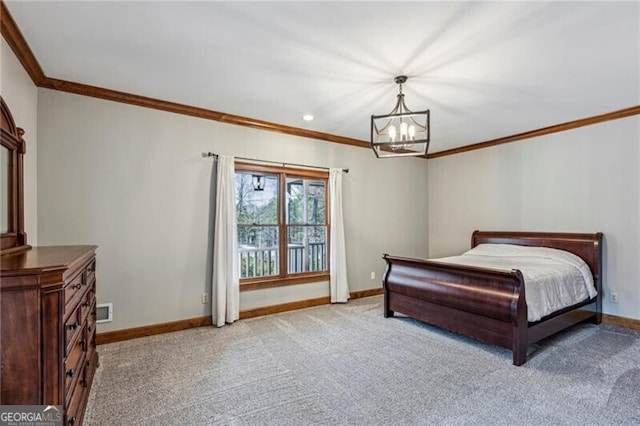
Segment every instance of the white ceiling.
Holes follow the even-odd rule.
[[[158,1],[114,2],[6,1],[9,10],[47,76],[214,110],[364,140],[369,139],[370,115],[387,113],[393,106],[397,89],[392,77],[403,73],[410,77],[403,89],[408,107],[414,110],[431,109],[432,152],[505,136],[640,104],[640,2],[445,2],[168,2]],[[300,117],[305,113],[313,113],[317,120],[305,123]]]

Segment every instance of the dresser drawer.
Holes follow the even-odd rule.
[[[85,292],[81,299],[78,309],[79,309],[79,317],[82,323],[84,323],[90,314],[91,308],[95,301],[95,280],[89,290],[89,291]]]
[[[85,269],[86,273],[86,283],[91,283],[93,282],[95,278],[96,264],[96,259],[94,258]]]
[[[84,332],[82,332],[82,338],[77,339],[64,363],[65,391],[65,399],[67,402],[71,398],[74,387],[78,387],[75,383],[83,376],[84,372],[83,372],[86,350],[86,342],[84,336]]]
[[[98,366],[98,357],[96,353],[95,348],[87,353],[87,357],[85,363],[83,379],[81,382],[82,386],[89,388],[91,386],[95,372]]]
[[[92,309],[95,309],[95,281],[94,281],[91,288],[87,291],[80,295],[80,303],[76,305],[74,309],[65,322],[64,330],[65,340],[65,355],[69,353],[73,344],[80,333],[82,327],[87,321],[91,315]],[[95,324],[91,327],[95,329]]]
[[[81,317],[82,312],[80,306],[77,306],[75,310],[68,318],[65,322],[64,326],[65,346],[65,355],[69,355],[72,349],[73,344],[79,340],[78,339],[82,332],[83,326],[82,328],[83,321]]]
[[[71,395],[69,402],[66,407],[65,414],[65,425],[70,426],[76,426],[80,424],[82,413],[80,409],[85,391],[85,386],[76,386]]]
[[[65,296],[65,312],[68,313],[68,310],[72,310],[74,308],[75,302],[74,304],[75,299],[81,295],[84,289],[84,273],[79,273],[74,279],[70,281],[68,285],[66,285],[64,290]]]
[[[88,347],[95,346],[96,324],[96,303],[94,298],[91,306],[89,314],[86,321],[86,331],[87,337],[86,339],[88,343]]]

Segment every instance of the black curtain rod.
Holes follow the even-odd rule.
[[[233,157],[240,160],[244,160],[254,162],[274,164],[282,165],[283,167],[290,166],[295,166],[315,169],[330,170],[326,167],[312,166],[301,164],[289,163],[255,159],[240,157]],[[213,157],[217,158],[219,155],[211,152],[203,152],[202,155],[204,157]],[[349,173],[349,168],[344,168],[341,170],[345,173]]]

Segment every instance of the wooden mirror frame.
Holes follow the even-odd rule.
[[[1,123],[0,133],[1,145],[9,150],[9,158],[7,172],[7,195],[8,207],[7,211],[8,227],[7,232],[0,234],[1,241],[0,246],[0,255],[19,252],[31,248],[27,243],[27,238],[24,228],[24,193],[23,170],[23,157],[26,151],[26,146],[22,137],[24,133],[23,129],[16,127],[11,113],[3,98],[0,95]]]

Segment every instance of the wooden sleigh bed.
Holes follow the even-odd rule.
[[[597,296],[548,315],[535,322],[528,322],[524,277],[519,270],[505,271],[424,260],[384,255],[387,267],[383,280],[384,294],[384,317],[392,317],[397,312],[440,327],[492,344],[510,349],[513,354],[513,364],[518,366],[525,363],[528,345],[545,338],[580,322],[590,320],[598,325],[601,321],[602,303],[602,233],[590,234],[514,232],[488,232],[474,231],[471,240],[471,247],[486,243],[546,247],[568,251],[582,258],[591,270]]]

